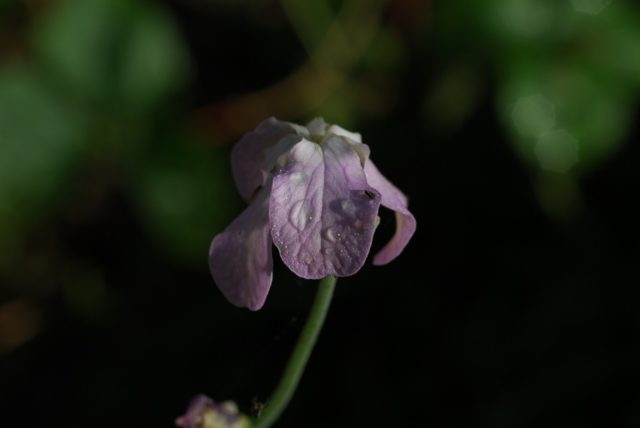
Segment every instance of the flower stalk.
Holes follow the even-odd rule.
[[[336,282],[336,277],[328,276],[319,281],[318,290],[314,302],[304,327],[279,383],[258,419],[254,423],[253,428],[270,428],[282,413],[290,401],[298,385],[328,313]]]

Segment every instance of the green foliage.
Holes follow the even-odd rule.
[[[160,116],[170,100],[184,85],[188,76],[188,56],[172,22],[163,10],[150,3],[121,0],[61,0],[36,19],[31,39],[33,47],[31,65],[0,69],[0,200],[0,231],[3,254],[14,254],[33,223],[46,217],[57,206],[67,179],[74,176],[80,163],[102,162],[103,157],[121,165],[120,170],[153,171],[147,178],[160,180],[157,186],[167,199],[177,203],[179,197],[200,197],[212,175],[189,174],[204,170],[204,158],[194,157],[160,171],[141,155],[152,142],[149,136],[157,121],[163,120],[163,129],[178,128],[182,119],[179,115],[166,123]],[[143,191],[141,198],[159,208],[159,213],[142,210],[152,220],[140,219],[145,223],[163,226],[149,229],[162,240],[168,236],[166,222],[175,219],[177,214]],[[179,220],[187,230],[189,225],[199,225],[200,211],[181,210]],[[197,190],[177,189],[170,178],[186,172],[178,181]],[[189,243],[194,234],[178,232],[173,235],[180,242]],[[184,255],[190,252],[174,242],[177,254]],[[194,159],[200,162],[198,170],[184,163]],[[183,138],[177,136],[170,144],[183,145]],[[91,165],[83,165],[82,172],[92,171]],[[88,195],[78,194],[71,197],[84,198]],[[213,177],[212,190],[219,177]]]
[[[579,68],[558,64],[548,64],[545,68],[531,65],[513,70],[503,82],[500,103],[500,110],[515,147],[522,156],[534,167],[543,165],[536,150],[546,133],[556,130],[564,130],[575,138],[578,152],[574,164],[564,172],[583,173],[606,159],[621,142],[621,138],[628,125],[631,106],[625,93],[612,82],[600,82],[594,74]],[[523,117],[518,121],[518,107],[523,105],[531,97],[537,97],[554,111],[546,118],[539,117],[530,109],[523,111]],[[533,132],[524,132],[522,128],[526,122]],[[537,126],[534,121],[542,121]]]
[[[63,187],[82,151],[84,128],[79,115],[69,106],[56,97],[42,82],[35,73],[21,67],[0,69],[0,202],[0,237],[0,254],[21,236],[21,231],[38,221],[56,205]]]
[[[489,64],[497,74],[498,110],[516,152],[536,171],[546,171],[551,156],[559,156],[557,165],[562,164],[562,157],[572,158],[571,166],[554,171],[580,176],[607,159],[619,145],[630,121],[630,116],[637,96],[640,71],[640,17],[635,8],[625,1],[603,2],[594,9],[594,2],[560,2],[549,0],[494,0],[487,2],[471,2],[451,1],[439,6],[444,23],[438,26],[436,37],[442,49],[455,48],[444,55],[475,58],[475,62]],[[477,90],[464,84],[450,93],[462,102],[460,109],[466,110],[466,101]],[[565,156],[569,139],[575,144],[576,156]],[[452,111],[451,116],[459,115],[441,100],[436,103]],[[452,85],[446,86],[433,93],[441,98],[443,90]],[[467,98],[460,91],[472,94]],[[561,135],[571,138],[554,138]]]
[[[185,82],[188,60],[185,50],[168,18],[158,10],[151,10],[146,13],[137,15],[134,25],[130,29],[122,54],[122,68],[119,81],[119,88],[122,95],[133,107],[144,108],[157,105],[164,97],[180,88]]]
[[[67,89],[83,99],[120,111],[145,109],[152,106],[177,89],[185,82],[187,57],[172,23],[162,11],[147,4],[118,0],[63,0],[40,24],[35,34],[35,46],[43,64]]]
[[[311,52],[323,38],[332,23],[334,16],[330,6],[326,0],[309,0],[304,2],[300,2],[295,0],[284,0],[282,3],[285,13],[289,16],[297,34],[306,49]]]
[[[40,22],[35,33],[35,46],[46,68],[68,88],[74,90],[77,94],[105,101],[114,91],[114,77],[117,73],[117,47],[121,37],[120,30],[126,15],[125,2],[109,0],[63,0]]]
[[[145,161],[138,170],[132,196],[149,232],[155,237],[163,250],[177,261],[200,266],[205,262],[209,244],[214,234],[222,230],[241,208],[231,176],[227,151],[207,149],[185,136],[176,135],[164,140],[158,140],[145,157]]]

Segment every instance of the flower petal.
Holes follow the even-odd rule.
[[[336,135],[345,137],[356,143],[362,143],[362,137],[360,133],[355,133],[347,130],[337,125],[332,125],[327,128],[327,133],[335,134]]]
[[[269,211],[268,206],[270,186],[266,186],[258,193],[255,200],[228,226],[226,230],[216,236],[212,241],[209,253],[209,264],[211,273],[220,290],[229,301],[236,306],[247,307],[251,310],[259,310],[263,305],[271,285],[273,268],[272,259],[271,238],[269,230]]]
[[[215,404],[213,400],[202,394],[200,394],[192,399],[185,414],[176,419],[176,424],[178,427],[187,428],[195,427],[202,422],[203,416],[205,412],[214,407]]]
[[[387,245],[374,256],[373,261],[374,265],[382,265],[388,263],[397,257],[403,250],[413,235],[416,229],[416,221],[411,212],[407,209],[408,205],[406,196],[383,176],[370,159],[365,163],[364,170],[369,185],[378,190],[381,194],[381,204],[386,207],[395,211],[396,217],[396,231],[393,237]]]
[[[371,244],[381,197],[378,191],[368,185],[358,154],[341,136],[331,136],[320,145],[306,140],[298,143],[290,150],[286,166],[274,176],[269,215],[272,226],[272,237],[284,263],[298,276],[309,279],[318,279],[328,275],[345,276],[353,274],[360,269],[367,257]]]
[[[234,147],[231,154],[231,163],[233,176],[239,191],[245,201],[249,201],[257,189],[265,184],[270,169],[280,153],[286,152],[296,140],[290,144],[285,144],[278,148],[275,153],[269,150],[275,147],[279,141],[289,134],[296,134],[302,127],[288,122],[280,121],[272,117],[262,122],[255,130],[244,135]]]
[[[239,412],[236,403],[229,401],[217,403],[208,397],[201,394],[191,400],[187,411],[184,415],[177,418],[175,422],[177,427],[184,428],[245,428],[249,426],[249,419]]]
[[[332,134],[338,136],[343,137],[347,143],[349,143],[359,156],[361,161],[361,164],[363,167],[370,155],[370,150],[368,146],[362,143],[362,139],[361,134],[357,133],[351,132],[337,125],[330,125],[327,130],[327,134],[330,135]]]

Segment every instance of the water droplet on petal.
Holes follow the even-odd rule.
[[[325,228],[324,235],[327,240],[331,242],[335,242],[336,240],[336,231],[332,228],[331,227],[326,229]]]
[[[344,199],[341,203],[341,207],[344,212],[349,215],[353,215],[355,213],[356,209],[355,205],[352,199]]]
[[[277,194],[276,199],[279,204],[283,205],[287,204],[290,200],[291,198],[291,196],[289,192],[283,192]]]
[[[289,219],[291,223],[294,227],[300,231],[304,229],[312,218],[309,214],[310,210],[305,200],[299,200],[293,204],[289,213]]]
[[[305,264],[311,264],[312,260],[314,260],[310,257],[312,256],[307,255],[305,256],[304,256],[303,260]]]
[[[292,184],[297,185],[304,184],[302,183],[306,182],[307,178],[306,174],[301,172],[295,172],[290,175],[289,179]]]

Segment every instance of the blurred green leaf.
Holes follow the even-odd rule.
[[[322,102],[322,104],[312,111],[310,117],[320,116],[325,118],[329,123],[338,123],[342,126],[352,130],[357,122],[358,116],[361,110],[358,95],[353,86],[347,85],[334,92]]]
[[[130,32],[124,47],[122,62],[122,71],[120,85],[120,91],[127,100],[136,107],[145,107],[157,103],[164,96],[171,91],[179,88],[184,81],[187,69],[188,59],[174,27],[166,15],[157,10],[149,10],[139,15]]]
[[[607,6],[606,13],[602,13],[594,17],[583,17],[584,21],[590,24],[583,37],[588,61],[605,76],[616,80],[621,84],[628,84],[637,90],[640,85],[640,12],[637,7],[632,7],[628,2],[617,1]]]
[[[499,0],[486,3],[487,12],[484,14],[487,18],[488,29],[495,31],[496,36],[501,37],[503,42],[522,43],[529,43],[534,41],[538,43],[551,39],[563,28],[560,24],[562,16],[562,9],[569,10],[562,3],[554,0],[521,0],[517,1],[509,0]]]
[[[362,60],[363,67],[374,73],[382,73],[391,74],[398,71],[400,67],[406,64],[407,56],[407,50],[402,41],[401,37],[396,31],[381,29],[375,35],[372,42],[365,51]]]
[[[564,165],[570,161],[571,165],[566,168],[550,168],[556,172],[564,169],[573,173],[582,173],[607,158],[619,144],[630,121],[630,107],[628,96],[612,82],[599,80],[597,75],[581,67],[565,64],[531,64],[514,68],[504,76],[500,97],[500,110],[515,147],[519,153],[535,167],[547,169],[549,165]],[[577,152],[574,156],[568,148],[575,144]],[[559,139],[553,136],[565,136]]]
[[[206,258],[210,242],[214,234],[222,230],[241,209],[239,199],[232,180],[227,151],[209,149],[198,144],[186,135],[179,135],[156,143],[140,168],[133,195],[144,223],[161,248],[178,262],[200,266]]]
[[[179,88],[184,81],[188,67],[188,57],[170,18],[157,6],[152,3],[121,0],[61,0],[55,4],[51,12],[40,24],[35,34],[36,50],[47,69],[73,93],[101,105],[106,105],[120,113],[148,109],[169,93]]]
[[[302,2],[295,0],[282,0],[281,3],[283,8],[296,32],[298,37],[308,52],[312,52],[319,42],[323,38],[332,22],[334,14],[327,0],[309,0]]]
[[[634,101],[637,97],[640,80],[640,15],[631,2],[621,0],[616,2],[559,2],[554,0],[517,0],[470,1],[456,0],[439,4],[435,39],[443,50],[443,55],[471,57],[481,62],[488,62],[498,74],[498,108],[515,149],[534,169],[552,170],[556,173],[582,174],[609,157],[619,145],[629,125]],[[459,97],[455,90],[451,90],[440,97],[450,101]],[[583,10],[586,3],[592,6],[598,4],[597,13],[587,13]],[[442,89],[464,87],[464,85],[443,85]]]
[[[47,89],[28,69],[20,68],[0,70],[0,237],[0,245],[10,245],[11,237],[17,239],[24,227],[41,218],[51,205],[55,205],[61,185],[68,176],[81,148],[83,132],[83,124],[80,116],[76,114]],[[0,248],[3,254],[6,248]]]
[[[81,95],[100,100],[106,100],[114,89],[113,77],[115,72],[117,55],[116,48],[119,42],[121,27],[126,21],[126,2],[118,0],[62,0],[55,3],[50,11],[38,25],[35,35],[35,46],[46,65],[67,87],[72,88]]]

